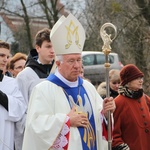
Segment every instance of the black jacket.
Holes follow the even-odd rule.
[[[29,54],[27,58],[26,65],[24,66],[32,68],[37,74],[39,77],[40,78],[46,78],[49,74],[51,70],[54,63],[54,59],[52,63],[53,64],[46,64],[42,65],[44,64],[39,64],[37,61],[38,57],[38,53],[37,53],[36,49],[32,49]]]
[[[110,96],[114,98],[118,96],[118,92],[115,91],[110,88]]]
[[[0,105],[2,105],[8,112],[8,99],[7,95],[0,90]],[[4,75],[2,74],[3,72],[4,71],[0,70],[0,82],[2,82]]]

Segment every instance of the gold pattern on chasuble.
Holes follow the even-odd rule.
[[[90,150],[92,146],[93,148],[95,144],[95,134],[93,128],[90,123],[90,121],[88,125],[85,129],[84,127],[84,134],[83,139],[84,141],[87,145]],[[86,95],[85,98],[85,104],[83,107],[82,99],[80,95],[78,95],[78,101],[76,101],[80,104],[79,105],[75,104],[72,97],[71,99],[69,98],[73,104],[74,105],[76,105],[76,112],[78,113],[82,113],[86,115],[88,118],[87,108],[91,107],[91,106],[87,97]]]
[[[67,49],[71,46],[73,42],[73,38],[75,38],[75,42],[79,49],[81,49],[81,45],[79,43],[79,39],[80,41],[78,31],[78,26],[74,26],[76,25],[72,22],[74,21],[70,21],[70,22],[69,26],[66,26],[67,31],[67,35],[66,39],[67,37],[67,42],[68,42],[65,46],[66,50]]]

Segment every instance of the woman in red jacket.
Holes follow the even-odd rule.
[[[114,150],[150,150],[150,97],[143,93],[143,87],[142,89],[144,75],[135,65],[129,64],[125,66],[121,70],[120,74],[121,84],[119,88],[119,95],[115,98],[116,108],[115,112],[114,113],[114,126],[112,148]]]

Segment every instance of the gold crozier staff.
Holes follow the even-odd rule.
[[[110,45],[115,38],[117,33],[116,28],[113,24],[109,23],[105,23],[101,28],[100,30],[100,34],[104,44],[102,48],[103,53],[104,51],[105,57],[105,64],[104,64],[106,71],[106,97],[110,97],[110,93],[109,89],[110,91],[109,84],[109,71],[110,67],[109,58],[109,54],[111,51],[111,47]],[[108,118],[107,116],[108,122],[108,150],[111,150],[112,148],[112,143],[111,128],[111,114],[109,110],[108,113]],[[107,34],[105,30],[106,27],[110,27],[114,29],[115,31],[115,35],[113,39],[111,39],[111,34]]]

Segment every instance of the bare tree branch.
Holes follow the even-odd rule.
[[[137,4],[140,9],[141,13],[143,16],[147,21],[150,26],[150,1],[146,0],[148,1],[144,0],[135,0]]]
[[[32,41],[30,27],[30,21],[27,11],[26,7],[23,1],[24,0],[20,0],[21,2],[24,14],[24,21],[26,25],[26,29],[28,37],[29,41],[28,39],[30,50],[32,47]]]

